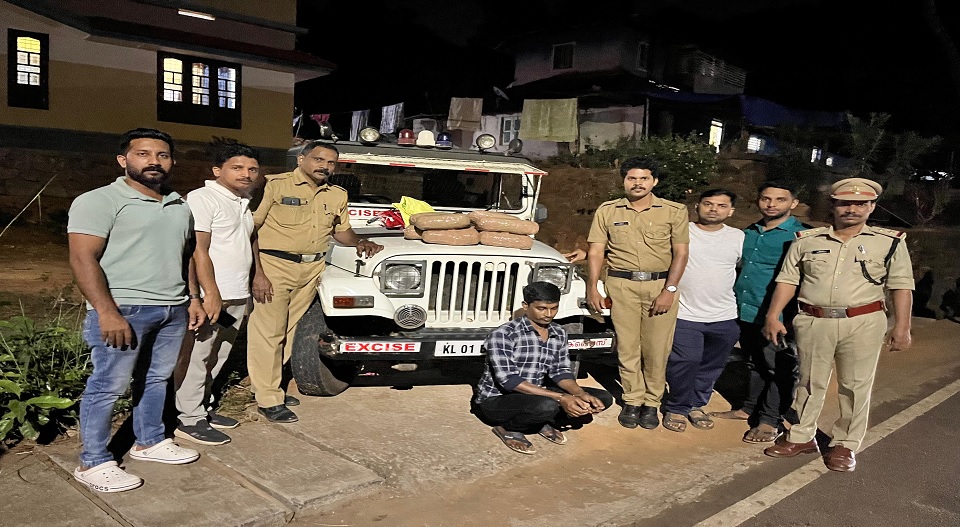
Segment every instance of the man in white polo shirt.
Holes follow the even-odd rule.
[[[250,193],[261,181],[259,170],[259,153],[249,146],[234,142],[215,144],[213,174],[215,179],[206,181],[205,186],[187,194],[187,201],[193,214],[197,244],[193,260],[202,294],[203,307],[209,320],[195,332],[187,370],[176,392],[176,405],[179,412],[179,424],[173,433],[178,437],[206,445],[221,445],[230,441],[230,437],[218,429],[230,429],[239,425],[238,421],[215,413],[209,407],[212,401],[211,386],[228,358],[243,319],[248,314],[250,302],[250,271],[252,264],[251,237],[253,230],[253,217],[249,209]]]
[[[736,268],[741,258],[744,232],[723,224],[734,212],[736,196],[733,192],[722,189],[713,189],[702,192],[697,205],[697,221],[690,224],[689,258],[679,285],[679,310],[672,350],[668,360],[666,376],[669,389],[663,403],[664,416],[663,427],[676,432],[684,432],[688,420],[693,426],[703,429],[714,428],[713,420],[701,409],[709,402],[715,382],[723,371],[729,355],[738,339],[737,306],[733,287],[736,277]]]

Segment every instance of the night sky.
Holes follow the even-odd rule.
[[[445,0],[370,1],[333,3],[301,0],[299,25],[311,28],[311,35],[300,39],[301,48],[339,64],[339,71],[329,78],[300,84],[297,89],[297,106],[309,110],[320,97],[336,111],[349,109],[361,99],[373,106],[395,102],[397,95],[424,102],[432,109],[449,96],[472,96],[491,85],[506,86],[512,79],[512,61],[493,49],[507,37],[547,27],[620,20],[633,11],[650,27],[699,43],[705,50],[747,70],[747,93],[803,109],[849,111],[865,118],[870,111],[891,113],[890,128],[916,130],[926,135],[960,135],[960,88],[954,88],[947,73],[947,56],[922,17],[921,5],[929,0],[892,0],[885,2],[858,0],[639,0],[635,2],[607,0],[530,0],[513,3]],[[951,37],[960,40],[958,28],[959,7],[954,1],[936,0],[936,5]],[[331,81],[349,80],[350,94],[330,93]]]

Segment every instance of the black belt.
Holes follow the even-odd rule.
[[[260,252],[279,258],[298,263],[310,263],[322,260],[326,253],[304,254],[291,253],[283,251],[265,249],[261,249]]]
[[[658,272],[636,271],[628,271],[608,270],[606,275],[613,277],[622,278],[634,281],[651,281],[655,280],[666,279],[668,275],[667,271]]]

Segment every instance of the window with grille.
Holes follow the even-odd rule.
[[[506,116],[501,118],[500,131],[500,145],[508,145],[511,140],[518,137],[520,128],[520,115],[514,115],[512,116]]]
[[[241,128],[240,81],[241,69],[239,65],[225,62],[165,53],[158,53],[158,120],[209,126]]]
[[[48,35],[10,29],[8,33],[8,106],[48,110],[49,98],[48,80],[49,46]]]

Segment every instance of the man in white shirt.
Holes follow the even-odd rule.
[[[725,221],[733,215],[736,197],[732,191],[721,189],[711,189],[701,194],[697,206],[697,221],[690,224],[689,258],[679,285],[679,310],[672,350],[668,360],[666,376],[669,389],[663,404],[663,427],[676,432],[685,432],[687,420],[695,427],[703,429],[713,428],[714,422],[702,409],[709,401],[715,382],[722,372],[729,356],[739,337],[739,327],[737,323],[737,306],[733,286],[736,279],[736,268],[741,258],[744,235],[743,231],[724,225]]]
[[[211,386],[229,356],[243,319],[250,312],[250,272],[252,264],[251,239],[254,222],[249,206],[250,194],[261,181],[259,170],[259,153],[249,146],[234,142],[226,142],[215,146],[213,173],[215,179],[206,181],[205,186],[189,193],[186,197],[194,218],[197,246],[193,261],[208,322],[196,331],[188,366],[183,379],[176,391],[176,405],[179,412],[179,424],[173,433],[178,437],[206,445],[220,445],[230,441],[230,437],[219,430],[239,426],[239,421],[215,413],[208,408],[212,401]],[[200,292],[191,290],[190,294],[200,296]]]

